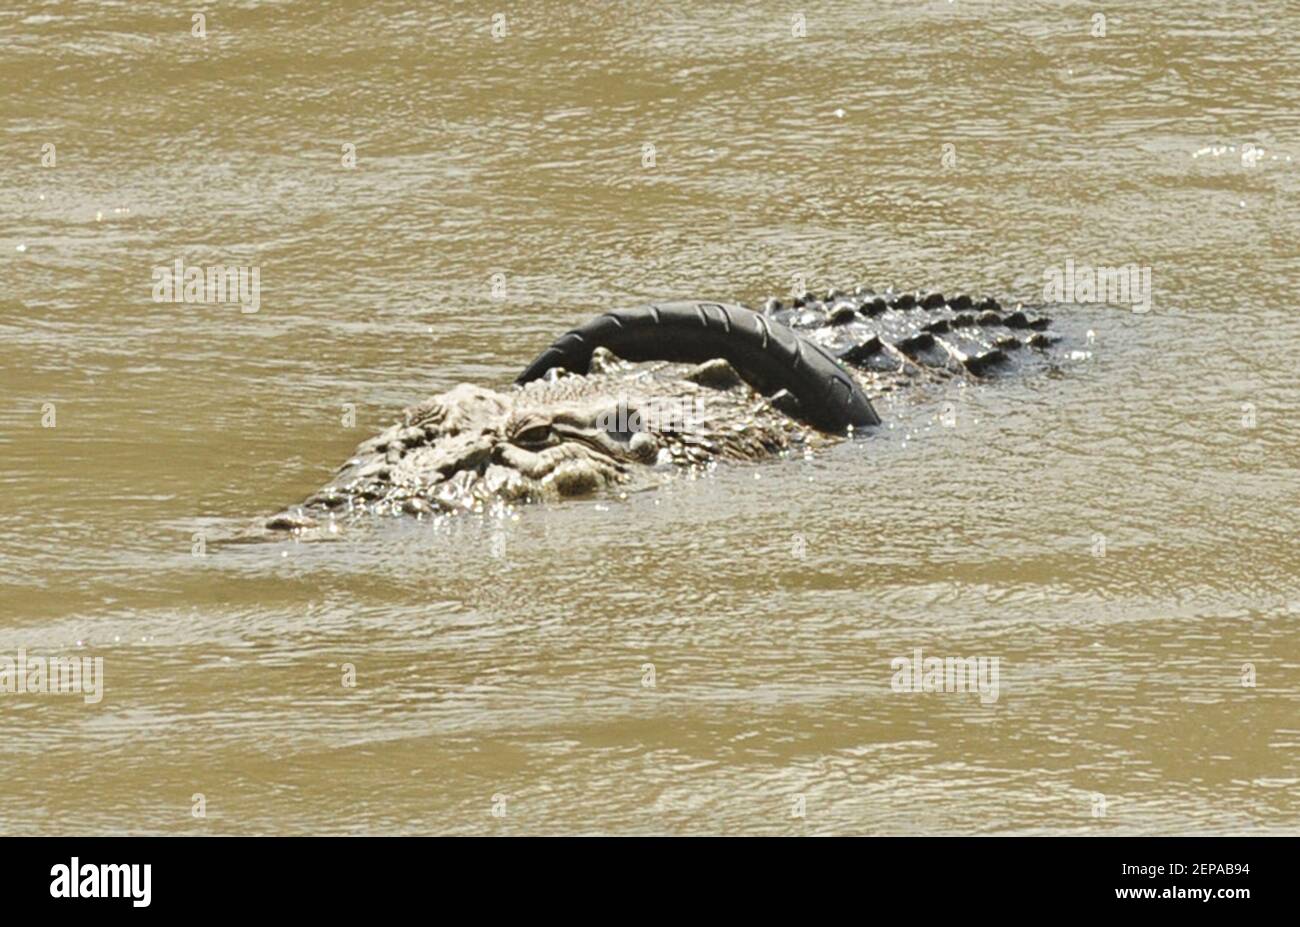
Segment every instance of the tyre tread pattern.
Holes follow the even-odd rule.
[[[540,378],[554,366],[578,374],[587,374],[594,349],[602,346],[628,362],[658,361],[700,363],[716,358],[725,358],[748,384],[768,396],[783,388],[797,399],[802,419],[821,430],[834,433],[881,424],[879,418],[861,387],[829,352],[785,326],[741,306],[707,302],[670,302],[604,313],[563,335],[544,351],[515,379],[520,385]]]

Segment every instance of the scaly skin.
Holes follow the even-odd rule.
[[[765,397],[746,384],[725,360],[689,365],[661,362],[627,363],[598,348],[586,375],[555,371],[547,378],[499,391],[464,384],[404,410],[400,422],[360,445],[332,480],[305,502],[267,520],[266,528],[307,532],[357,513],[430,515],[588,494],[610,487],[655,479],[655,471],[707,466],[721,460],[758,460],[798,447],[823,445],[842,439],[806,424],[796,401],[783,390]],[[768,299],[762,314],[828,349],[871,397],[923,379],[981,378],[1046,359],[1045,350],[1055,337],[1044,333],[1049,321],[1029,310],[1004,310],[996,301],[922,294],[876,293],[862,287],[850,293],[834,291],[822,299],[803,296],[788,305]]]

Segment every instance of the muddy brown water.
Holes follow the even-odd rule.
[[[1300,26],[1287,3],[1108,4],[1102,36],[1092,3],[929,3],[528,5],[507,10],[502,37],[490,6],[410,10],[400,3],[240,3],[211,8],[199,38],[188,10],[160,3],[45,3],[0,11],[0,455],[0,656],[102,658],[102,698],[0,691],[0,829],[9,833],[1296,833],[1300,826],[1300,552],[1297,548],[1297,195],[1300,191]],[[885,401],[886,429],[823,454],[675,480],[660,490],[436,523],[385,520],[330,543],[195,544],[303,497],[403,405],[463,381],[500,386],[562,329],[610,306],[693,296],[756,302],[768,293],[869,281],[1041,300],[1045,273],[1066,263],[1149,268],[1151,307],[1075,303],[1054,313],[1087,349],[1055,373],[967,387],[907,412]],[[257,268],[260,305],[155,303],[151,273],[176,261]],[[998,693],[894,691],[892,660],[921,654],[999,660]]]

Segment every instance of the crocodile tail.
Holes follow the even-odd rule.
[[[798,400],[800,417],[815,427],[833,433],[880,424],[880,420],[862,389],[827,351],[788,328],[739,305],[704,302],[673,302],[608,312],[561,336],[515,379],[519,385],[540,378],[551,368],[559,367],[576,374],[587,374],[593,350],[602,346],[625,360],[636,362],[656,360],[697,364],[716,358],[725,358],[743,379],[759,392],[769,395],[784,388]]]

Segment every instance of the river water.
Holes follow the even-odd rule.
[[[211,4],[201,30],[182,4],[51,1],[0,10],[0,455],[0,656],[102,658],[102,697],[0,692],[0,830],[10,833],[1296,833],[1300,828],[1300,579],[1297,575],[1300,119],[1300,23],[1288,3],[1130,2],[1105,7],[1078,2],[650,3],[475,7],[373,2]],[[221,543],[222,536],[309,493],[404,405],[463,381],[501,386],[563,329],[610,307],[691,296],[756,303],[768,294],[865,282],[1042,300],[1045,275],[1067,263],[1149,269],[1150,307],[1073,303],[1052,313],[1086,341],[1058,371],[951,389],[942,407],[880,405],[886,428],[810,458],[728,467],[652,491],[431,523],[382,520],[329,542]],[[180,261],[256,268],[259,306],[155,302],[152,272]],[[996,693],[894,691],[892,661],[922,655],[999,661]]]

